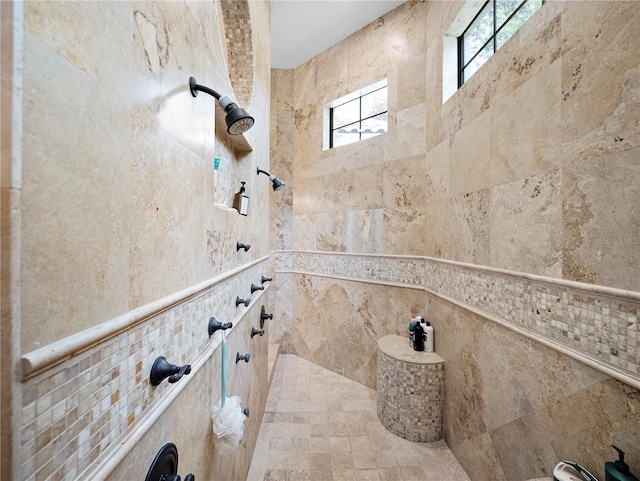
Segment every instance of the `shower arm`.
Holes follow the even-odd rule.
[[[222,97],[221,94],[210,88],[196,83],[195,78],[194,80],[193,77],[190,80],[190,88],[191,90],[200,91],[204,92],[214,97],[219,100]]]

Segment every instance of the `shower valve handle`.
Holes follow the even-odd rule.
[[[266,313],[264,305],[261,307],[260,322],[260,326],[261,330],[264,326],[264,324],[265,320],[269,319],[273,319],[273,314],[268,314]]]
[[[249,362],[250,358],[250,353],[246,353],[245,355],[240,355],[239,351],[238,353],[237,351],[236,360],[236,365],[240,360],[244,360],[247,364]]]
[[[264,286],[258,286],[253,283],[252,283],[250,288],[252,295],[255,291],[260,290],[264,290]]]
[[[265,332],[264,330],[258,330],[254,327],[252,327],[251,332],[251,338],[252,338],[256,335],[263,336]]]
[[[271,282],[272,280],[272,278],[265,277],[264,274],[261,278],[261,283],[264,284],[266,282]]]
[[[236,246],[236,250],[239,251],[242,249],[246,252],[250,249],[251,245],[249,244],[242,243],[238,241],[237,240]]]
[[[189,365],[180,366],[178,372],[170,376],[168,380],[169,383],[175,383],[179,381],[184,375],[190,374],[191,370],[191,366]]]
[[[169,378],[169,383],[176,383],[185,375],[191,374],[191,366],[189,365],[180,366],[169,363],[164,356],[158,356],[154,362],[151,369],[150,378],[151,385],[156,386],[160,384],[165,378]]]
[[[235,303],[237,308],[240,304],[245,304],[245,307],[248,307],[251,301],[251,299],[243,299],[238,296],[236,297],[236,301]]]
[[[208,324],[208,332],[209,336],[211,336],[218,330],[226,330],[232,327],[234,325],[230,322],[224,323],[220,323],[222,322],[216,320],[215,317],[211,317]]]

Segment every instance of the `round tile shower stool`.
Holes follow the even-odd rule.
[[[392,433],[404,439],[416,442],[434,442],[442,438],[442,429],[444,394],[444,360],[434,352],[419,352],[410,347],[408,338],[395,335],[388,335],[378,340],[377,371],[377,415],[383,426]]]

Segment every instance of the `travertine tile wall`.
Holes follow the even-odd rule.
[[[611,289],[594,289],[592,285],[575,283],[571,285],[538,276],[526,276],[513,272],[492,270],[472,265],[457,264],[430,258],[403,258],[379,255],[355,255],[321,252],[279,252],[276,257],[276,272],[307,274],[424,288],[431,292],[494,317],[509,325],[526,330],[619,371],[624,375],[633,377],[640,386],[640,295],[634,292]],[[398,320],[401,325],[411,317],[406,315]]]
[[[266,363],[266,338],[260,350],[256,341],[250,342],[250,326],[259,327],[259,307],[248,313],[244,305],[235,307],[236,296],[250,297],[249,286],[260,278],[265,268],[264,262],[167,309],[162,309],[151,317],[23,383],[21,431],[21,466],[19,479],[96,479],[96,465],[103,464],[146,418],[150,415],[175,387],[166,381],[156,387],[150,385],[149,378],[151,367],[158,356],[164,356],[170,363],[181,365],[208,361],[212,344],[220,344],[220,335],[210,338],[206,331],[211,316],[222,322],[233,322],[242,335],[235,334],[228,343],[229,362],[232,366],[236,352],[251,352],[256,367]],[[211,409],[220,397],[220,382],[217,376],[208,379],[200,373],[193,373],[200,378],[196,381],[186,375],[180,383],[202,383],[202,402],[209,415],[202,421],[210,427]],[[260,397],[261,391],[266,391],[266,372],[253,366],[246,367],[245,378],[250,371],[258,371],[261,376],[256,386],[249,382],[238,392],[230,389],[229,395],[239,394],[248,403],[247,396]],[[167,441],[181,438],[179,433],[167,433]],[[262,407],[257,401],[252,407],[257,417]],[[267,302],[254,294],[256,306]],[[190,449],[190,445],[178,444],[178,448]],[[145,466],[142,462],[138,467],[141,472]],[[245,460],[246,469],[251,458]],[[212,355],[219,357],[219,350]]]
[[[281,349],[294,352],[371,387],[376,387],[376,340],[389,333],[407,336],[408,319],[418,314],[424,315],[435,327],[436,352],[445,359],[445,401],[444,434],[447,443],[472,479],[526,480],[549,475],[559,459],[572,459],[580,462],[600,478],[604,477],[604,462],[611,459],[611,443],[626,446],[631,466],[640,464],[638,420],[640,391],[550,347],[487,319],[482,313],[496,320],[498,311],[507,317],[499,319],[505,324],[513,323],[577,351],[581,348],[575,338],[574,328],[587,332],[587,342],[593,342],[602,349],[594,357],[623,373],[621,351],[615,357],[605,347],[626,338],[625,349],[636,350],[638,301],[594,292],[586,284],[584,289],[568,289],[552,279],[531,282],[524,277],[496,274],[472,267],[449,269],[440,269],[440,277],[424,276],[442,290],[436,295],[410,284],[385,281],[384,274],[374,278],[359,260],[358,254],[312,253],[295,253],[300,271],[277,272],[276,277],[291,276],[295,291],[291,329],[283,334]],[[342,271],[342,257],[352,257],[351,270]],[[555,315],[568,325],[565,337],[564,326],[553,326]],[[606,320],[606,303],[618,322]],[[423,259],[425,264],[440,264],[439,260]],[[419,270],[420,259],[414,258],[414,270]],[[511,292],[494,289],[500,283]],[[499,294],[497,304],[487,304]],[[393,256],[387,256],[386,264],[393,262]],[[362,270],[352,269],[360,263]],[[566,317],[558,315],[564,309]]]
[[[637,20],[634,3],[550,1],[466,84],[443,105],[441,89],[442,37],[463,3],[459,2],[409,2],[294,70],[272,72],[274,104],[272,134],[274,140],[273,159],[294,183],[293,211],[273,210],[280,227],[271,238],[275,250],[289,249],[430,256],[632,290],[639,290],[638,213],[631,207],[640,194],[636,185],[638,134],[636,126],[638,46],[632,32]],[[326,102],[386,76],[389,83],[390,127],[387,135],[336,149],[322,150],[322,107]],[[600,101],[603,84],[609,93]],[[611,68],[604,68],[601,58],[606,58]]]
[[[204,93],[193,99],[187,86],[191,74],[200,83],[231,95],[234,91],[224,62],[226,46],[218,4],[158,2],[143,4],[124,2],[26,2],[24,18],[24,132],[22,178],[23,210],[22,351],[29,351],[214,276],[268,252],[261,241],[268,228],[268,182],[258,182],[255,165],[268,165],[269,126],[268,64],[254,75],[255,92],[250,105],[244,105],[256,118],[256,125],[245,135],[255,151],[238,159],[226,141],[214,133],[215,100]],[[216,209],[213,157],[224,158],[222,167],[233,171],[232,192],[236,192],[244,179],[251,202],[251,220],[223,209]],[[252,21],[254,36],[265,36],[264,4],[257,3]],[[236,239],[254,246],[248,254],[235,253]],[[48,318],[66,318],[45,331],[39,325]],[[99,19],[113,19],[111,29],[92,28]],[[50,94],[41,98],[42,85],[47,85]],[[42,232],[47,232],[48,243],[41,242]],[[68,23],[72,17],[78,19],[77,25]],[[67,302],[72,295],[78,302]]]
[[[637,432],[638,391],[582,364],[429,293],[400,285],[420,275],[410,265],[393,271],[408,256],[439,258],[477,265],[482,269],[468,271],[436,264],[425,265],[425,283],[433,281],[440,293],[540,332],[553,341],[594,356],[618,369],[638,370],[632,335],[620,337],[612,321],[607,334],[598,338],[608,308],[626,334],[637,330],[637,304],[622,303],[630,312],[610,307],[620,300],[573,293],[529,280],[531,274],[638,292],[640,267],[638,191],[638,79],[640,74],[639,15],[634,2],[549,1],[447,103],[442,103],[442,37],[464,3],[410,1],[294,70],[272,72],[274,117],[294,119],[294,133],[274,146],[273,158],[292,171],[293,197],[291,210],[271,214],[281,228],[271,239],[272,249],[300,251],[315,262],[314,252],[385,254],[399,259],[378,263],[336,255],[329,273],[296,273],[295,258],[277,257],[292,267],[275,279],[278,299],[293,299],[281,311],[291,326],[281,337],[284,349],[371,386],[375,381],[375,340],[388,332],[404,335],[406,318],[429,312],[443,325],[437,338],[446,362],[445,438],[473,479],[525,480],[547,474],[560,458],[579,460],[601,477],[603,460],[611,458],[611,442],[626,445],[634,464],[640,466]],[[385,76],[389,83],[390,126],[388,135],[329,151],[322,151],[322,105]],[[351,262],[370,264],[366,275],[394,273],[392,286],[330,277],[349,270]],[[521,279],[484,274],[492,268],[524,273]],[[552,309],[534,312],[529,302]]]
[[[215,456],[210,431],[212,394],[220,362],[202,355],[208,340],[196,334],[211,307],[221,308],[225,316],[235,312],[234,295],[249,296],[249,279],[243,273],[226,284],[135,324],[97,340],[93,345],[25,380],[20,371],[20,358],[72,341],[84,333],[101,331],[105,325],[243,266],[267,256],[270,184],[255,175],[256,165],[269,169],[270,41],[268,2],[239,1],[227,2],[81,2],[9,2],[15,11],[2,7],[3,138],[2,227],[3,360],[9,355],[9,376],[2,375],[2,392],[11,392],[11,401],[3,395],[2,456],[3,474],[16,479],[75,479],[83,471],[100,480],[94,469],[107,458],[113,463],[115,446],[146,422],[150,433],[135,440],[135,445],[112,479],[142,479],[159,446],[172,439],[200,479],[211,473],[229,478],[242,477],[250,459],[260,419],[251,419],[243,447],[225,463]],[[192,98],[187,84],[191,75],[200,83],[237,99],[256,119],[254,127],[243,136],[252,150],[239,152],[236,143],[217,128],[215,100],[204,93]],[[150,360],[159,351],[178,365],[198,355],[203,364],[169,408],[161,426],[150,422],[176,386],[145,387]],[[252,400],[256,418],[261,416],[267,349],[256,349],[255,364],[232,384]],[[228,206],[242,179],[247,182],[251,216],[244,217],[215,203]],[[190,434],[181,430],[182,421],[195,411],[203,416]],[[250,280],[258,283],[261,274],[270,275],[267,260]],[[236,241],[252,244],[249,252],[236,252]],[[193,447],[195,432],[209,443]],[[221,157],[221,171],[214,173],[213,158]],[[12,140],[10,155],[5,155],[5,136]],[[248,346],[248,334],[237,337]]]

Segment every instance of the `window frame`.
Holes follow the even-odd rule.
[[[468,24],[460,36],[457,37],[457,88],[460,88],[469,78],[465,79],[465,70],[489,44],[492,46],[492,57],[500,47],[497,46],[497,39],[498,35],[521,10],[529,0],[522,0],[520,3],[502,23],[500,26],[497,26],[497,0],[487,0]],[[469,60],[465,62],[464,53],[464,44],[465,36],[478,18],[484,13],[489,4],[493,5],[492,22],[492,34],[477,50]],[[545,4],[547,0],[539,0],[542,2],[536,12]],[[530,17],[523,23],[525,23],[532,17]]]
[[[348,145],[365,140],[361,136],[367,132],[362,132],[362,122],[387,113],[387,127],[384,133],[380,133],[374,136],[383,135],[388,132],[388,116],[389,112],[388,95],[388,83],[386,78],[326,104],[324,110],[325,123],[324,133],[324,150],[336,148],[334,145],[334,133],[341,128],[345,128],[345,125],[335,128],[334,125],[334,109],[354,100],[358,100],[358,119],[346,125],[358,125],[358,140],[346,144],[338,145],[337,147]],[[384,89],[387,89],[387,108],[383,111],[376,112],[363,118],[362,113],[362,98]]]

